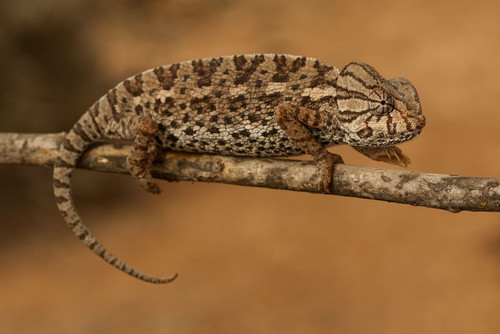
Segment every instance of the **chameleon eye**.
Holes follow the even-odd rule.
[[[370,94],[369,101],[370,110],[377,115],[387,114],[393,111],[394,107],[394,101],[391,95],[384,91],[380,90],[375,90]]]

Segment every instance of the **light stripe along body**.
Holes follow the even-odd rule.
[[[148,192],[159,193],[160,189],[151,179],[149,167],[158,149],[257,157],[276,157],[309,154],[316,160],[320,173],[320,187],[326,192],[330,192],[332,164],[343,161],[339,156],[329,153],[325,148],[334,145],[347,144],[373,159],[406,166],[410,160],[394,145],[417,136],[425,124],[416,90],[407,79],[386,80],[369,65],[354,62],[339,70],[316,59],[299,56],[266,54],[248,54],[196,60],[157,67],[126,79],[98,100],[77,122],[70,131],[61,146],[59,156],[54,168],[54,191],[58,207],[66,223],[83,243],[107,262],[130,275],[150,283],[168,283],[177,277],[160,278],[149,276],[129,266],[105,249],[87,230],[77,213],[71,196],[70,177],[79,157],[90,144],[98,139],[116,139],[133,141],[134,147],[127,161],[131,174]]]

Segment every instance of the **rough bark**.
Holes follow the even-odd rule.
[[[380,200],[447,210],[452,212],[469,211],[481,211],[500,212],[500,179],[458,176],[415,172],[339,164],[334,167],[333,178],[333,194],[338,195]],[[194,154],[171,152],[161,152],[155,161],[152,172],[154,177],[171,181],[196,181],[213,182],[319,193],[317,170],[314,162],[285,159],[272,159],[242,158],[201,154]],[[0,165],[25,165],[50,167],[57,156],[57,150],[64,134],[29,134],[1,133],[0,138]],[[80,158],[78,167],[97,171],[127,174],[125,159],[130,149],[130,145],[97,143]]]

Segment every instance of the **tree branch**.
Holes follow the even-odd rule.
[[[500,179],[468,177],[414,172],[339,164],[334,167],[333,194],[338,195],[380,200],[447,210],[452,212],[469,211],[481,211],[500,212]],[[314,162],[282,159],[247,158],[171,152],[161,152],[155,161],[152,171],[153,177],[173,181],[203,181],[319,193],[317,170]],[[0,165],[14,165],[51,166],[57,157],[57,151],[64,134],[30,134],[0,133]],[[84,154],[77,167],[104,172],[127,174],[125,159],[130,149],[130,145],[97,143]]]

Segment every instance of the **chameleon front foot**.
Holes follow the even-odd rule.
[[[333,165],[339,163],[343,163],[343,160],[340,155],[335,154],[328,152],[316,160],[318,170],[319,178],[319,182],[318,186],[320,191],[326,193],[332,193],[332,185]]]

